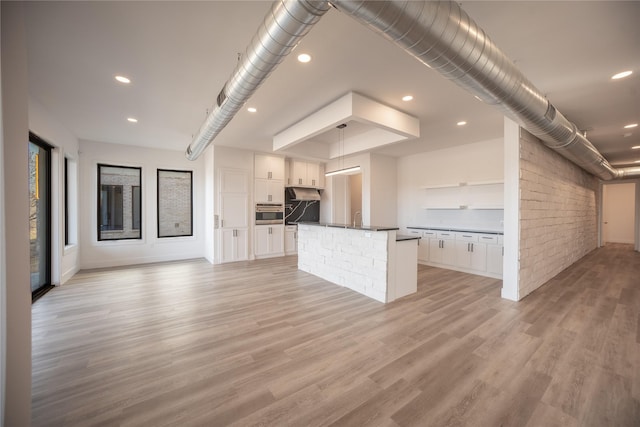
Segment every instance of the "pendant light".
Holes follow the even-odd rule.
[[[360,166],[356,166],[344,168],[344,130],[348,124],[344,123],[335,127],[339,130],[339,147],[341,154],[340,158],[341,162],[341,168],[333,171],[329,171],[325,173],[325,177],[328,177],[341,174],[348,174],[360,171]]]

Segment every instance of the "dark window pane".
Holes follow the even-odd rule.
[[[98,206],[98,240],[141,239],[141,168],[105,165],[98,165],[98,185],[99,189]]]

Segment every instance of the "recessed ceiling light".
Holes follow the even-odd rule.
[[[413,100],[413,96],[411,95],[407,95],[402,97],[402,100],[406,102],[406,101],[410,101]]]
[[[136,118],[130,117],[126,119],[128,120],[126,121],[128,121],[132,123],[136,123],[139,121]]]
[[[247,110],[248,112],[253,113],[257,112],[257,109],[253,107],[248,107]]]
[[[625,129],[628,129],[637,127],[639,125],[636,123],[632,123],[634,124],[629,124],[624,126]]]
[[[635,163],[640,163],[640,160],[636,160],[636,161],[633,162]]]
[[[463,126],[467,124],[467,122],[465,121],[459,121],[458,123],[457,121],[457,126]]]
[[[311,57],[309,54],[303,53],[299,55],[298,54],[297,60],[302,63],[306,63],[310,62],[311,58]]]
[[[630,71],[626,71],[618,73],[612,76],[611,79],[617,80],[615,79],[621,79],[627,77],[633,73],[633,72],[629,70]]]
[[[131,81],[130,79],[124,76],[118,75],[116,75],[115,78],[117,81],[125,84],[129,84]]]
[[[640,149],[640,145],[636,146],[633,146],[630,148],[635,149]]]

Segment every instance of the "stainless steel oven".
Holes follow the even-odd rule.
[[[283,204],[256,204],[255,215],[255,225],[274,224],[284,224],[284,208]]]

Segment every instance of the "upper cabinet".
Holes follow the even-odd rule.
[[[320,164],[294,159],[290,161],[288,184],[286,185],[319,188],[323,188],[324,186],[323,168]]]
[[[284,181],[285,175],[285,165],[283,157],[274,156],[263,154],[255,154],[255,179],[267,179],[280,180]]]

